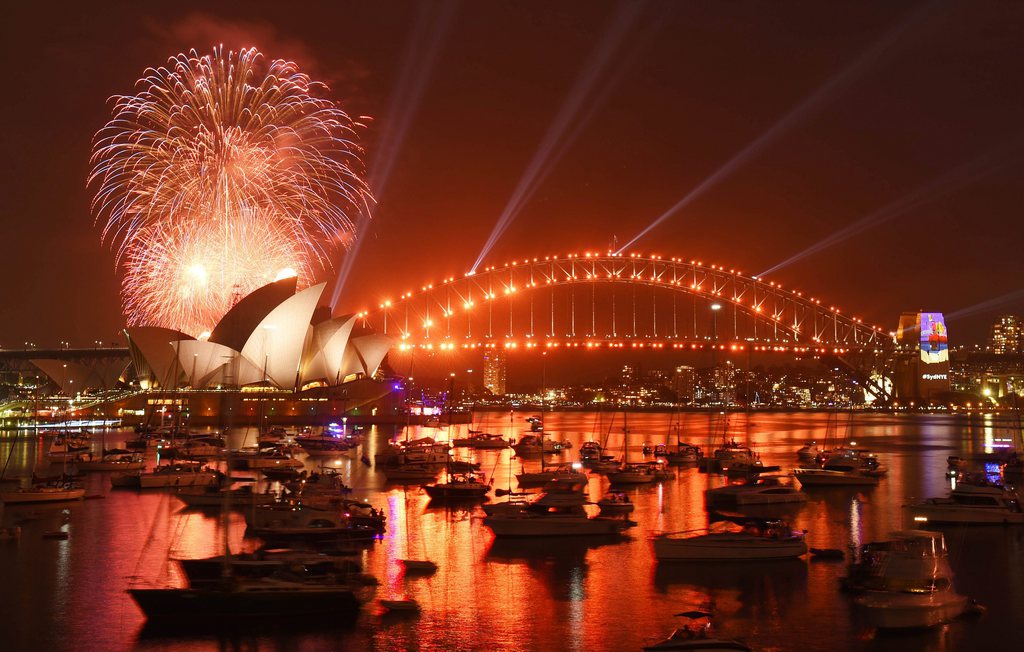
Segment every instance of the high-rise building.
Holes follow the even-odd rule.
[[[682,365],[675,368],[672,380],[672,389],[676,393],[678,402],[689,403],[696,399],[697,373],[693,367]]]
[[[483,386],[496,396],[502,396],[506,394],[506,354],[503,349],[498,348],[485,350],[484,354],[483,371]]]
[[[992,327],[992,332],[990,342],[990,348],[993,353],[1000,354],[1015,354],[1024,353],[1024,318],[1013,315],[1004,315],[999,317]]]

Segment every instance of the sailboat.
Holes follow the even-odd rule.
[[[85,490],[76,483],[72,481],[66,473],[67,458],[63,458],[64,468],[60,476],[52,478],[37,478],[33,472],[31,486],[7,490],[0,490],[0,503],[9,504],[55,502],[77,500],[84,498]],[[0,480],[4,475],[15,446],[12,444],[10,452],[4,466],[4,473],[0,475]]]
[[[446,465],[446,481],[424,485],[423,488],[432,500],[470,500],[485,499],[490,487],[486,482],[483,474],[476,471],[454,472],[451,463],[451,457],[449,456]],[[451,423],[451,412],[449,403],[448,416]]]
[[[629,452],[628,445],[629,433],[627,412],[624,411],[624,419],[623,432],[624,436],[623,453],[623,462],[619,470],[609,473],[608,478],[613,485],[636,484],[646,484],[652,482],[657,478],[651,466],[645,463],[631,464],[629,460]]]
[[[406,574],[431,574],[437,571],[437,566],[434,562],[424,559],[419,559],[407,558],[399,560],[405,570]],[[411,538],[409,526],[409,508],[406,490],[403,487],[403,494],[405,506],[406,554],[408,555],[411,547],[410,544]]]
[[[309,582],[298,579],[274,577],[247,577],[232,573],[231,554],[227,539],[228,535],[230,492],[224,492],[225,508],[222,512],[222,532],[223,568],[220,580],[178,588],[129,588],[128,593],[150,621],[180,624],[185,623],[222,622],[225,617],[237,618],[292,617],[303,619],[313,616],[333,616],[356,613],[363,604],[355,582],[344,580],[332,582]],[[231,465],[229,460],[228,468],[229,482]]]

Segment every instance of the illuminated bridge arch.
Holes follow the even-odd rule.
[[[376,308],[358,313],[366,325],[397,339],[399,351],[420,348],[436,350],[496,347],[516,348],[579,347],[721,348],[805,352],[815,354],[883,353],[896,349],[891,335],[814,297],[722,266],[691,260],[653,256],[585,253],[520,260],[432,283],[381,301]]]

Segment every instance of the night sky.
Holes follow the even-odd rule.
[[[774,272],[770,277],[891,329],[904,310],[963,311],[950,322],[952,344],[982,341],[995,314],[1024,311],[1021,210],[1024,198],[1024,2],[718,2],[648,2],[628,30],[609,67],[620,76],[604,102],[583,108],[592,119],[490,254],[488,261],[607,249],[613,237],[625,243],[822,87],[828,90],[762,147],[633,247],[634,251],[713,261],[755,275],[924,186],[909,207],[835,245]],[[191,48],[258,46],[267,56],[289,58],[332,87],[332,94],[352,116],[370,116],[362,139],[372,166],[376,145],[396,120],[388,111],[416,24],[431,13],[410,2],[230,3],[21,3],[6,9],[3,29],[5,73],[2,199],[4,254],[0,259],[0,345],[111,342],[123,325],[113,253],[100,244],[85,185],[92,136],[110,116],[109,96],[130,91],[143,70]],[[378,194],[379,206],[339,309],[353,311],[471,267],[579,71],[620,6],[615,2],[465,2],[457,7],[386,187]],[[983,312],[970,307],[1016,291],[1016,298]],[[888,46],[857,63],[889,34]],[[981,156],[985,165],[962,170]]]

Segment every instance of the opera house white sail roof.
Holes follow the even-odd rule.
[[[131,327],[126,330],[130,351],[141,382],[150,387],[207,389],[218,387],[270,386],[286,390],[298,390],[311,384],[338,385],[354,378],[374,376],[392,344],[390,337],[374,334],[352,337],[357,318],[350,315],[312,323],[325,283],[295,293],[295,278],[289,278],[263,286],[238,302],[212,331],[209,339],[198,339],[174,330],[151,327]]]

